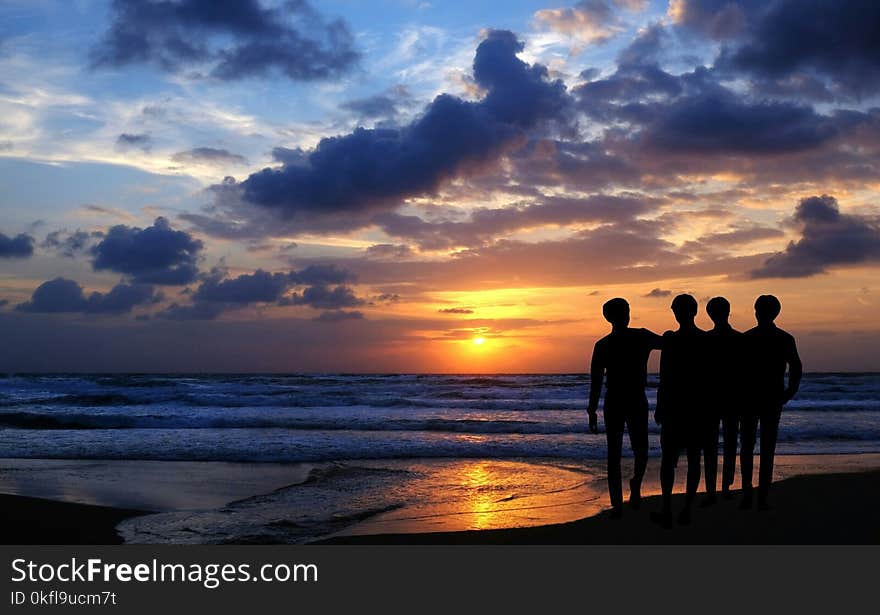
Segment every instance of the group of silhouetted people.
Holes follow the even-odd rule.
[[[647,363],[652,350],[661,350],[659,383],[654,417],[661,429],[661,510],[651,514],[651,519],[668,528],[673,525],[672,500],[676,466],[683,451],[687,457],[686,503],[677,518],[680,524],[689,524],[701,477],[701,460],[705,467],[705,507],[716,502],[719,433],[723,439],[722,497],[729,500],[734,479],[738,436],[740,441],[742,496],[740,507],[747,510],[753,506],[753,454],[760,425],[760,464],[757,500],[758,510],[767,510],[779,422],[783,406],[796,394],[803,373],[794,338],[773,323],[782,308],[777,297],[762,294],[755,302],[756,326],[742,334],[729,324],[730,304],[723,296],[711,299],[705,308],[715,327],[706,332],[695,325],[699,305],[694,297],[685,293],[674,297],[671,308],[679,327],[660,336],[644,328],[629,328],[630,310],[626,300],[618,297],[603,304],[603,315],[612,326],[612,332],[595,343],[591,366],[591,384],[588,408],[590,431],[598,433],[597,410],[604,380],[605,386],[604,416],[607,440],[608,482],[613,518],[621,518],[623,511],[621,464],[623,433],[627,429],[634,457],[634,471],[629,483],[631,507],[640,507],[641,486],[648,462],[648,436]]]

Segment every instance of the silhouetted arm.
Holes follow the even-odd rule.
[[[647,329],[643,328],[644,333],[649,346],[653,350],[662,350],[663,342],[663,336],[657,334]]]
[[[603,354],[601,350],[601,346],[597,343],[594,347],[591,363],[590,380],[590,389],[588,406],[588,410],[590,429],[593,433],[598,433],[597,420],[597,411],[604,379],[605,366],[605,362]]]
[[[792,338],[787,360],[789,368],[788,384],[784,394],[783,405],[787,403],[797,394],[802,377],[803,371],[802,363],[797,350],[795,340]]]
[[[659,383],[657,393],[657,400],[654,415],[655,422],[659,425],[662,424],[665,409],[664,404],[664,381],[668,384],[668,363],[663,359],[667,357],[667,352],[661,352],[659,368]],[[664,341],[664,338],[668,339],[672,332],[667,331],[661,338],[661,347]]]

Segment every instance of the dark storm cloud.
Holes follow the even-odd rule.
[[[855,95],[871,94],[880,90],[880,4],[874,0],[777,0],[755,14],[751,27],[744,31],[742,40],[723,49],[717,64],[723,68],[729,68],[758,76],[776,79],[804,73],[821,75],[842,92]]]
[[[153,304],[160,299],[151,285],[137,284],[118,284],[106,293],[94,292],[86,296],[81,286],[72,280],[59,277],[41,284],[33,293],[31,300],[16,306],[17,311],[39,313],[125,314],[138,306]]]
[[[193,295],[194,302],[252,303],[257,302],[277,302],[292,283],[290,274],[280,273],[270,273],[259,269],[252,274],[243,274],[234,278],[222,279],[222,272],[215,271],[204,280]]]
[[[357,277],[351,272],[333,264],[315,264],[306,267],[297,272],[291,272],[290,276],[294,283],[298,285],[317,285],[340,284],[354,281]]]
[[[102,240],[90,250],[94,258],[93,267],[96,271],[109,270],[127,275],[136,283],[168,285],[182,285],[192,282],[198,274],[197,263],[203,244],[186,232],[173,230],[165,218],[158,217],[152,226],[144,228],[117,225],[110,228]]]
[[[481,101],[471,102],[446,94],[438,95],[412,124],[399,128],[357,129],[350,134],[322,139],[305,160],[287,161],[279,168],[268,168],[253,174],[239,185],[228,183],[214,188],[219,200],[231,199],[230,189],[238,189],[244,202],[260,209],[275,211],[299,228],[352,229],[368,225],[372,213],[394,210],[403,199],[435,192],[444,180],[465,172],[470,168],[495,160],[503,150],[522,140],[528,131],[543,122],[562,120],[569,102],[563,82],[550,80],[545,66],[526,64],[516,56],[524,46],[511,32],[492,30],[477,48],[473,68],[476,82],[488,92]]]
[[[0,232],[0,258],[28,258],[33,254],[34,248],[34,237],[23,233],[19,234],[14,237],[10,237]]]
[[[831,93],[822,82],[829,84],[834,93],[846,96],[860,96],[877,92],[880,73],[880,4],[872,0],[685,0],[676,3],[676,22],[687,30],[723,43],[715,64],[720,70],[752,77],[763,90],[822,99]]]
[[[390,213],[377,215],[374,220],[387,234],[412,240],[425,249],[439,249],[460,246],[474,246],[488,243],[496,236],[518,230],[549,225],[567,226],[574,223],[595,222],[605,222],[630,219],[654,209],[661,202],[656,199],[626,196],[595,195],[587,198],[544,197],[539,204],[512,206],[497,208],[479,208],[472,211],[467,221],[442,221],[428,222],[417,216]]]
[[[288,164],[302,164],[304,165],[308,163],[308,153],[301,148],[296,148],[274,147],[271,152],[272,158],[277,162]]]
[[[411,96],[405,86],[397,86],[383,93],[344,102],[339,106],[344,110],[349,111],[364,119],[393,119],[401,112],[402,108],[408,105],[411,101]]]
[[[674,4],[676,22],[687,29],[716,40],[727,40],[741,35],[753,21],[755,14],[761,9],[768,5],[767,0],[677,0]]]
[[[826,272],[829,267],[861,264],[880,261],[880,221],[875,217],[841,214],[835,197],[823,195],[802,199],[796,209],[793,220],[801,226],[801,238],[790,243],[785,250],[772,256],[760,267],[752,271],[752,277],[759,278],[779,277],[783,278],[806,277]]]
[[[208,147],[198,147],[192,149],[179,152],[174,154],[172,158],[175,162],[184,163],[225,164],[235,164],[242,165],[247,164],[247,159],[241,155],[230,152],[228,150]]]
[[[99,231],[95,231],[89,232],[78,229],[72,232],[63,229],[50,232],[40,245],[42,248],[52,250],[63,256],[69,258],[73,258],[85,252],[89,249],[91,243],[103,237],[103,233]]]
[[[212,77],[223,80],[234,80],[277,73],[293,80],[311,80],[337,77],[351,68],[360,59],[347,26],[342,20],[326,21],[306,0],[290,0],[281,8],[268,7],[258,0],[246,0],[218,2],[214,0],[162,0],[147,2],[140,0],[114,0],[111,10],[111,23],[103,38],[92,50],[92,65],[96,67],[149,63],[169,72],[207,66]]]
[[[206,275],[192,294],[192,304],[173,304],[158,314],[159,318],[175,320],[214,320],[226,312],[254,304],[287,306],[292,305],[304,305],[319,309],[338,309],[362,305],[366,302],[356,297],[354,291],[344,284],[355,280],[354,274],[335,265],[314,264],[297,271],[271,273],[260,269],[252,273],[227,278],[224,270],[216,268]],[[303,292],[287,296],[287,291],[301,286]]]
[[[594,119],[606,122],[626,122],[640,143],[662,151],[699,153],[714,152],[727,154],[795,152],[817,148],[868,120],[867,114],[851,111],[837,111],[826,114],[817,113],[811,106],[796,102],[767,100],[736,92],[722,85],[713,71],[703,68],[674,76],[653,63],[637,63],[631,64],[620,63],[615,73],[606,78],[585,83],[574,90],[581,109]]]
[[[152,146],[152,137],[148,134],[142,134],[122,133],[117,138],[116,143],[119,148],[128,148],[130,147],[140,149],[143,151],[149,151]]]
[[[687,97],[668,106],[645,128],[644,140],[652,146],[669,151],[751,153],[793,152],[817,147],[838,135],[856,117],[819,115],[812,108],[785,102],[747,102],[733,95],[719,93],[705,96]]]
[[[292,294],[290,301],[292,305],[303,305],[319,309],[336,310],[364,305],[364,300],[357,297],[352,289],[346,286],[338,286],[331,288],[325,285],[316,285],[305,288],[301,293]]]

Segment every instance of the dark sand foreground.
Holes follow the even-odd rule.
[[[740,492],[733,501],[721,501],[706,509],[695,506],[692,525],[664,529],[652,523],[648,515],[659,508],[659,496],[645,498],[639,511],[627,509],[622,520],[611,520],[607,510],[595,516],[567,523],[515,529],[409,534],[342,536],[320,541],[324,544],[682,544],[880,544],[880,470],[854,473],[798,476],[774,483],[771,498],[772,510],[765,512],[743,511],[738,508]],[[675,494],[675,512],[682,506],[684,494]]]
[[[768,512],[738,510],[738,500],[722,501],[707,509],[695,508],[693,525],[666,530],[651,523],[648,513],[658,508],[658,497],[645,498],[640,511],[627,510],[623,520],[610,520],[607,512],[569,523],[512,529],[411,534],[340,536],[326,540],[322,544],[727,544],[880,544],[880,470],[853,473],[797,476],[774,483],[772,494],[773,509]],[[122,542],[114,528],[121,520],[145,513],[135,510],[71,503],[20,496],[0,495],[0,544],[117,544]],[[683,496],[677,493],[675,505],[680,508]]]
[[[122,540],[114,528],[121,520],[146,513],[135,510],[82,504],[27,497],[0,494],[0,544],[121,544]]]

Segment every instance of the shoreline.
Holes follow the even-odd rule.
[[[880,505],[880,458],[877,454],[808,456],[800,459],[781,458],[771,498],[775,510],[768,513],[744,513],[737,508],[738,501],[720,502],[709,509],[694,508],[694,525],[667,531],[653,525],[648,518],[649,512],[658,509],[658,490],[650,468],[640,511],[626,511],[623,521],[608,520],[604,476],[596,476],[590,489],[603,492],[603,499],[579,508],[552,506],[524,526],[486,523],[485,515],[444,511],[432,523],[414,522],[405,508],[379,514],[330,533],[317,536],[306,543],[333,544],[615,544],[860,543],[880,544],[880,532],[875,513]],[[119,544],[122,540],[116,528],[126,520],[155,513],[155,507],[112,505],[100,501],[87,503],[70,501],[71,492],[50,499],[20,492],[0,496],[0,544]],[[683,485],[676,483],[675,508],[681,507]],[[289,477],[280,471],[268,483]],[[228,466],[219,465],[214,469],[230,470]]]
[[[649,521],[650,512],[659,510],[660,496],[643,497],[640,509],[634,512],[627,504],[623,519],[612,520],[608,509],[593,516],[566,523],[520,528],[410,534],[385,534],[337,536],[311,543],[325,545],[508,545],[678,545],[691,544],[716,545],[783,544],[880,544],[880,529],[876,514],[880,506],[880,470],[870,469],[854,473],[800,475],[774,482],[771,492],[771,511],[739,510],[740,491],[733,491],[734,498],[728,501],[720,500],[710,508],[699,508],[700,493],[693,509],[693,522],[689,525],[665,529]],[[682,506],[685,494],[677,493],[673,497],[673,509],[676,513]]]

